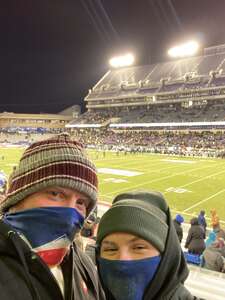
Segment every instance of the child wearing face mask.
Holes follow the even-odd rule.
[[[198,298],[191,295],[189,291],[183,285],[188,275],[188,271],[176,233],[171,216],[169,208],[162,194],[158,192],[150,191],[152,192],[133,192],[118,195],[114,200],[112,206],[103,216],[100,222],[97,235],[97,263],[100,276],[106,295],[107,300],[123,300],[180,299],[193,300]]]

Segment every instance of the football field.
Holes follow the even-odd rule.
[[[210,225],[210,209],[216,208],[221,221],[224,222],[223,226],[225,226],[225,160],[211,158],[193,158],[151,154],[129,154],[110,152],[100,152],[90,151],[89,155],[94,161],[98,169],[99,181],[99,199],[105,201],[111,202],[116,194],[133,190],[157,190],[163,193],[167,200],[171,208],[173,214],[180,213],[184,215],[186,222],[193,216],[198,214],[200,210],[204,209],[208,218],[208,225]],[[17,164],[23,149],[15,148],[1,148],[0,157],[0,168],[8,174],[12,171],[12,167]]]
[[[111,201],[116,194],[133,190],[157,190],[163,193],[169,204],[173,214],[180,213],[184,215],[186,221],[198,214],[201,209],[205,210],[208,218],[208,225],[210,225],[210,209],[216,208],[221,221],[225,222],[225,160],[217,159],[192,158],[150,154],[121,154],[118,156],[114,153],[107,152],[104,158],[102,154],[95,158],[95,162],[98,168],[100,185],[100,200]],[[95,154],[92,154],[93,159]]]

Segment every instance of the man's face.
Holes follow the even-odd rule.
[[[101,244],[100,251],[100,257],[111,260],[135,260],[147,258],[160,255],[160,252],[149,242],[135,235],[123,232],[119,232],[110,234],[104,238]]]
[[[89,206],[90,200],[87,196],[75,190],[68,188],[60,187],[56,186],[52,186],[32,194],[27,197],[22,201],[21,201],[13,207],[13,211],[23,210],[28,209],[39,207],[48,207],[52,206],[65,207],[75,208],[83,217],[86,217],[87,207]]]

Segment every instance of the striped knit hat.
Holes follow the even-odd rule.
[[[87,210],[87,215],[94,207],[97,200],[97,185],[98,185],[96,169],[93,163],[89,159],[80,143],[71,139],[67,133],[64,133],[42,141],[35,142],[26,149],[21,158],[18,167],[10,176],[6,197],[1,204],[1,211],[3,212],[7,211],[9,207],[14,205],[26,197],[47,187],[52,186],[59,186],[73,189],[88,196],[91,199],[90,204]]]

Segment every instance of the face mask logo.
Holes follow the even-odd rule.
[[[111,260],[100,258],[98,259],[99,263],[99,269],[101,278],[103,282],[104,287],[114,296],[116,300],[142,300],[144,292],[147,286],[152,280],[158,268],[161,258],[160,256],[156,256],[145,259],[129,261]]]
[[[83,217],[75,208],[61,207],[42,207],[40,208],[36,208],[15,212],[17,213],[9,213],[5,214],[3,221],[13,227],[30,245],[33,251],[37,253],[50,267],[61,263],[69,248],[76,234],[80,229],[84,221]]]

